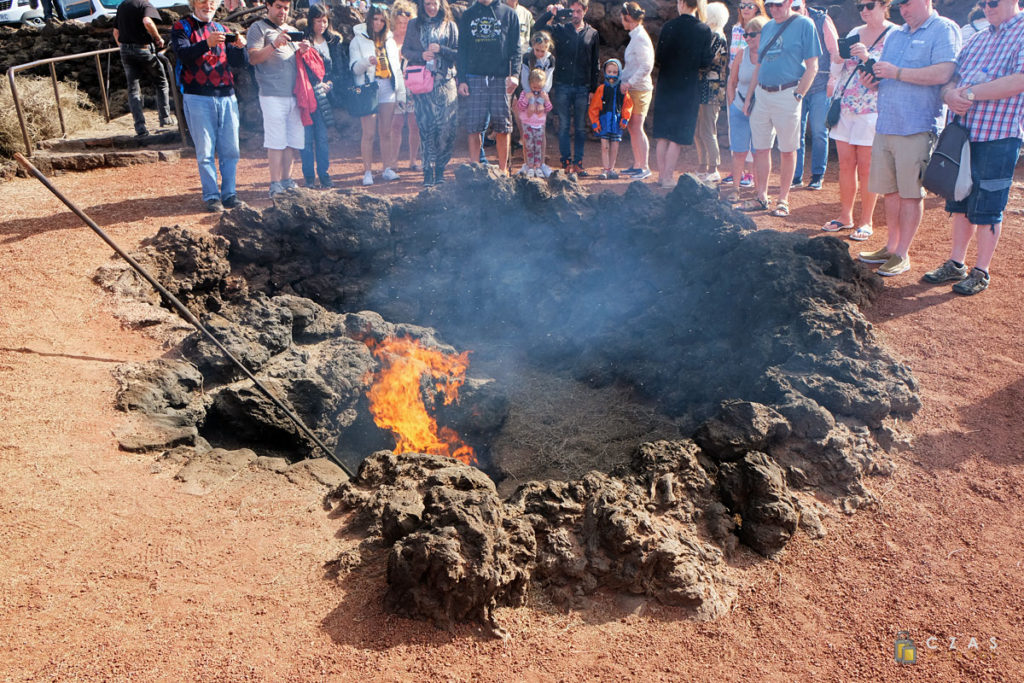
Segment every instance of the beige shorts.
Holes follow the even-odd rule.
[[[646,117],[648,113],[652,99],[652,91],[648,90],[644,91],[640,90],[630,90],[629,95],[633,104],[633,117],[640,116]]]
[[[800,103],[794,98],[795,86],[776,92],[769,92],[758,86],[756,90],[755,102],[749,119],[750,123],[752,146],[755,150],[770,150],[777,135],[779,152],[794,152],[799,149]]]
[[[929,160],[936,137],[929,131],[906,136],[876,133],[873,143],[868,189],[871,192],[884,195],[898,192],[900,197],[906,199],[921,199],[926,195],[922,183],[922,177]]]

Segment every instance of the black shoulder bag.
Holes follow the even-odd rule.
[[[838,123],[841,113],[841,100],[844,93],[849,84],[863,65],[863,64],[855,68],[841,90],[833,94],[827,114],[825,124],[827,129],[830,129]],[[869,51],[887,34],[891,26],[885,29],[876,39],[868,49]]]

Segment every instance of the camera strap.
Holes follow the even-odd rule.
[[[855,67],[843,87],[838,93],[833,95],[833,99],[841,99],[847,87],[857,73],[858,68]],[[869,53],[889,31],[893,27],[889,26],[878,36],[868,49]]]

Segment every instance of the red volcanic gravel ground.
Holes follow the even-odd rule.
[[[377,561],[336,581],[326,575],[322,564],[355,544],[320,507],[321,490],[266,472],[247,472],[205,496],[188,495],[173,478],[176,467],[148,456],[119,452],[112,435],[128,418],[113,408],[115,363],[156,358],[167,351],[144,333],[124,329],[112,315],[112,302],[89,278],[109,258],[110,250],[33,179],[6,182],[0,217],[0,581],[0,676],[5,680],[478,680],[495,681],[660,680],[669,681],[1024,680],[1024,456],[1020,413],[1024,412],[1022,193],[1016,183],[989,291],[968,299],[919,283],[921,273],[946,259],[950,225],[937,200],[929,199],[908,275],[888,279],[877,303],[865,312],[885,342],[910,364],[921,384],[924,409],[907,427],[913,445],[895,454],[896,475],[867,482],[881,500],[876,509],[826,518],[827,537],[816,541],[799,534],[779,559],[746,568],[747,582],[727,617],[698,624],[657,603],[598,595],[579,610],[556,609],[535,595],[527,608],[498,612],[511,637],[493,641],[472,625],[446,631],[383,613],[384,564]],[[63,175],[54,181],[127,249],[170,223],[208,230],[215,218],[202,212],[193,160]],[[795,190],[789,219],[756,216],[759,226],[814,235],[838,211],[834,160],[823,192]],[[246,157],[239,170],[243,200],[265,207],[266,163]],[[920,647],[916,666],[893,662],[893,639],[905,629]],[[337,161],[339,186],[355,185],[362,169]],[[416,184],[408,180],[371,189],[389,194],[416,191]],[[884,239],[884,218],[879,208],[876,238],[852,249],[876,248]],[[626,184],[586,180],[591,191]]]

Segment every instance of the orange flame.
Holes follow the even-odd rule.
[[[395,453],[415,452],[448,456],[470,465],[477,464],[474,449],[462,442],[456,431],[448,427],[438,428],[436,421],[427,411],[421,392],[421,378],[427,373],[436,381],[434,385],[447,405],[457,401],[459,388],[464,384],[469,363],[467,351],[456,356],[422,346],[417,340],[403,337],[390,337],[380,342],[365,340],[373,354],[381,363],[380,369],[371,376],[372,384],[368,392],[371,412],[378,427],[390,430],[396,439]]]

